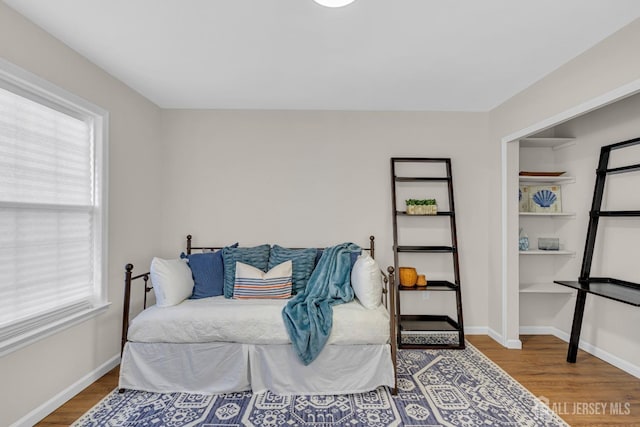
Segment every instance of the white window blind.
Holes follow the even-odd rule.
[[[74,110],[4,81],[0,80],[0,344],[17,340],[105,303],[102,283],[101,204],[96,148],[94,120],[90,115]]]

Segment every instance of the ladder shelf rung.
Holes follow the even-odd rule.
[[[422,217],[443,216],[454,216],[455,214],[454,212],[448,211],[439,211],[435,214],[409,214],[405,211],[396,211],[397,216],[398,215],[416,217]]]
[[[591,217],[640,217],[640,210],[629,210],[625,211],[597,211],[591,212]]]
[[[426,286],[419,286],[415,285],[411,287],[407,287],[400,285],[398,287],[400,291],[418,292],[439,291],[457,291],[459,288],[459,286],[449,281],[445,280],[429,280]]]
[[[621,167],[607,169],[603,171],[598,171],[598,173],[602,173],[603,172],[610,175],[631,172],[635,171],[640,170],[640,164],[632,164],[634,165],[629,165]]]
[[[398,252],[436,252],[447,253],[451,252],[451,253],[456,251],[456,247],[446,246],[398,246],[397,249]]]
[[[426,163],[449,163],[451,158],[423,158],[403,157],[395,157],[391,159],[393,162]]]
[[[422,182],[437,181],[441,181],[445,182],[451,180],[451,177],[397,177],[396,175],[395,180],[397,182]]]

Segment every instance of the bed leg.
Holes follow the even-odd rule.
[[[390,322],[390,336],[391,354],[394,373],[394,386],[392,390],[392,395],[397,395],[397,388],[398,380],[397,369],[398,333],[398,327],[397,323],[398,319],[398,314],[396,311],[396,298],[399,297],[396,293],[397,291],[395,283],[395,277],[394,273],[395,271],[393,267],[389,266],[387,270],[389,274],[388,275],[389,280],[388,285],[389,304]]]

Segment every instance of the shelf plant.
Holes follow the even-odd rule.
[[[410,215],[437,215],[437,208],[436,199],[408,199],[405,201],[406,205],[406,213]]]

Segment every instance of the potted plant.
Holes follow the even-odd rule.
[[[408,199],[404,202],[406,202],[406,213],[409,215],[414,215],[418,214],[417,209],[417,204],[418,200],[414,199]]]
[[[437,207],[436,200],[434,199],[428,199],[427,202],[427,212],[425,213],[432,215],[436,215],[437,213]]]

